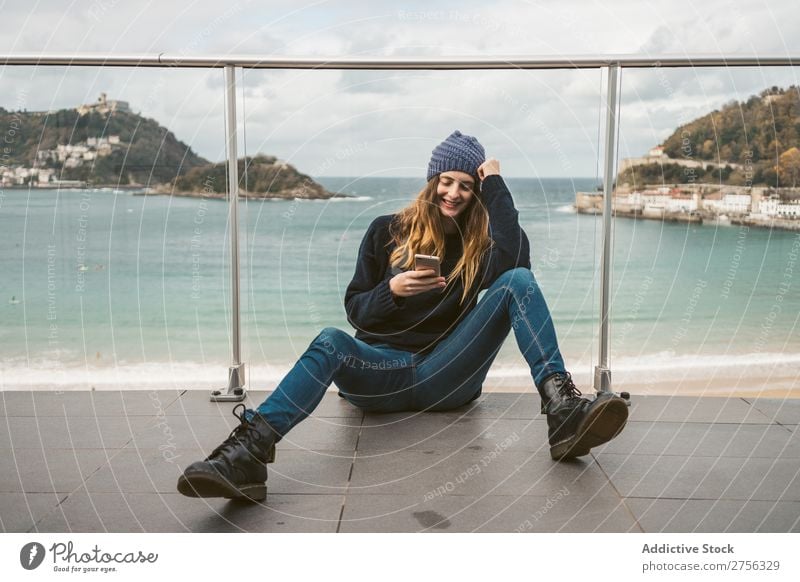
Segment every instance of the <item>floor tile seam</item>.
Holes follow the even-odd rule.
[[[724,463],[725,460],[739,459],[741,458],[719,457],[686,457],[670,480],[664,485],[663,490],[673,486],[673,484],[682,470],[687,466],[691,459],[696,458],[714,459],[714,461],[697,485],[694,487],[688,498],[692,498],[693,494],[702,487],[703,482],[715,471],[731,465],[731,463]],[[745,469],[746,462],[733,466],[736,472],[724,489],[722,495],[716,496],[720,499],[727,499],[726,494]],[[767,474],[777,464],[778,460],[773,457],[760,457],[756,459],[770,460],[771,464],[769,470],[764,475],[755,490],[761,489]],[[637,482],[632,487],[633,490],[643,486],[644,477],[648,475],[653,468],[652,465]],[[750,458],[744,458],[745,462]],[[662,458],[661,454],[656,457]],[[788,484],[787,486],[784,490],[788,489]],[[657,455],[649,455],[652,457]]]
[[[625,499],[639,499],[655,501],[671,500],[672,501],[708,501],[712,502],[729,501],[734,501],[747,503],[754,501],[768,503],[796,503],[800,504],[800,498],[795,499],[755,497],[752,496],[744,497],[735,496],[705,497],[661,496],[625,495]]]
[[[620,501],[628,515],[633,521],[636,526],[639,530],[639,534],[645,532],[645,530],[634,513],[625,501],[625,497],[623,496],[599,461],[597,454],[591,452],[591,455],[602,474],[605,477],[608,484],[612,489]]]
[[[648,424],[668,424],[693,425],[697,424],[722,425],[755,426],[776,426],[776,422],[768,419],[763,421],[759,420],[741,420],[737,421],[731,420],[726,420],[722,421],[716,420],[668,419],[659,418],[655,419],[629,419],[626,424],[650,423]]]
[[[90,479],[108,465],[110,472],[114,475],[113,469],[110,462],[119,455],[122,449],[116,449],[117,453],[111,457],[106,457],[106,462],[86,476],[84,476],[81,470],[82,483],[67,494],[59,503],[54,510],[60,508],[68,499],[81,490],[85,490],[88,498],[93,509],[100,522],[103,523],[102,517],[99,515],[95,506],[91,501],[92,492],[89,491],[87,484]],[[125,504],[129,512],[135,519],[140,531],[145,531],[142,524],[139,520],[126,500]],[[45,515],[42,520],[53,512],[52,511]],[[114,482],[118,483],[115,475]],[[104,450],[115,450],[113,449],[101,449]]]
[[[85,485],[87,479],[96,473],[107,464],[110,464],[110,461],[115,455],[110,458],[106,454],[104,463],[97,467],[89,473],[88,477],[85,476],[78,459],[74,458],[78,471],[81,477],[81,484],[72,491],[66,494],[52,510],[44,514],[40,520],[34,522],[32,529],[36,529],[39,523],[52,513],[60,508],[63,503],[76,491]],[[45,461],[47,467],[49,480],[54,492],[56,488],[49,467]],[[73,442],[72,433],[70,429],[69,423],[66,423],[67,432],[70,442]],[[66,450],[72,451],[74,457],[78,449],[73,446]],[[119,449],[110,449],[102,446],[99,450],[107,451],[110,450],[117,450],[118,455]],[[64,414],[61,418],[67,420],[66,409],[64,409]],[[46,449],[42,443],[41,449],[43,453]],[[101,434],[101,442],[103,441]]]
[[[361,413],[361,422],[356,436],[356,440],[353,446],[352,456],[346,484],[344,490],[340,493],[341,497],[341,504],[339,514],[336,525],[335,533],[341,533],[342,523],[351,483],[356,460],[358,456],[358,447],[364,426],[365,414],[362,410]]]
[[[757,398],[750,398],[756,402],[748,402],[749,406],[765,416],[765,417],[770,418],[769,413],[759,408],[759,403]],[[779,421],[773,417],[772,422],[777,425],[785,428],[784,425],[791,425],[795,423],[784,423]],[[781,402],[785,401],[787,399],[777,399]],[[746,401],[745,397],[742,399]],[[777,415],[777,412],[774,414]]]
[[[627,495],[626,499],[636,499],[658,501],[670,500],[675,501],[711,501],[715,502],[723,500],[732,501],[742,501],[746,503],[751,501],[755,501],[767,503],[772,503],[777,500],[771,500],[747,498],[738,499],[740,498],[698,497],[662,496],[632,495]],[[800,499],[795,500],[791,499],[779,499],[778,502],[791,503],[795,503],[800,504]]]
[[[741,459],[759,459],[772,460],[776,459],[791,460],[796,460],[800,457],[791,457],[777,456],[773,454],[764,456],[756,455],[739,456],[706,454],[702,455],[692,454],[691,455],[668,453],[638,453],[608,452],[604,451],[596,454],[601,458],[605,456],[642,458],[647,457],[659,458],[663,457],[682,458],[715,459],[728,459],[732,460]]]
[[[749,454],[740,456],[736,455],[702,454],[703,455],[660,452],[656,453],[644,453],[603,451],[596,453],[599,457],[612,455],[619,457],[635,457],[633,458],[656,457],[691,458],[730,459],[775,459],[796,460],[800,459],[800,455],[796,456],[790,456],[770,454],[756,455]],[[427,456],[431,455],[425,451],[431,451],[431,449],[404,449],[400,450],[384,449],[368,449],[362,452],[373,454],[376,453],[421,453]],[[548,454],[529,455],[532,453],[541,453],[541,448],[535,449],[506,449],[506,453],[526,454],[534,458],[538,457],[542,460],[551,460]],[[434,450],[435,453],[449,453],[450,449]],[[371,459],[367,456],[362,456],[361,459]],[[477,454],[481,451],[473,451]]]
[[[800,455],[794,456],[787,456],[780,454],[772,454],[752,455],[752,454],[737,456],[732,455],[706,454],[700,455],[694,454],[686,455],[686,454],[662,452],[654,453],[642,453],[608,452],[604,451],[597,454],[603,456],[611,455],[629,457],[644,457],[697,458],[728,459],[732,460],[741,459],[771,459],[800,460]]]
[[[67,494],[61,494],[54,492],[48,492],[49,494],[53,494],[57,496],[58,500],[56,504],[45,512],[43,516],[38,520],[34,520],[33,524],[26,531],[26,533],[37,533],[36,527],[43,519],[53,511],[57,509],[67,498]]]

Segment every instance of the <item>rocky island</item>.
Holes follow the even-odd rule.
[[[275,156],[259,155],[238,160],[239,194],[241,198],[256,199],[270,198],[285,199],[325,199],[335,197],[350,197],[345,195],[330,193],[310,177],[297,171],[293,166],[278,160]],[[144,194],[169,194],[177,196],[202,196],[206,198],[225,198],[227,194],[227,164],[223,162],[196,167],[176,178],[172,184],[166,184],[145,190]]]

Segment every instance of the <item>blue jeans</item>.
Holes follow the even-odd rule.
[[[256,410],[281,437],[311,413],[320,402],[331,382],[335,382],[344,398],[357,407],[374,412],[418,411],[422,410],[441,411],[459,407],[478,397],[489,369],[510,330],[514,329],[517,344],[529,366],[534,383],[538,387],[549,375],[565,371],[549,309],[531,270],[518,268],[504,272],[487,290],[484,295],[453,331],[427,354],[416,354],[381,345],[368,344],[339,329],[330,327],[323,329],[270,396]]]

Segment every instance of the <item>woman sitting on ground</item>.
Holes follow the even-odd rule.
[[[337,328],[324,328],[273,392],[255,411],[238,404],[240,425],[204,460],[191,464],[178,481],[178,490],[186,496],[265,499],[268,463],[274,460],[276,443],[317,407],[331,383],[336,382],[340,395],[355,406],[370,412],[437,411],[455,409],[477,398],[492,363],[511,328],[541,397],[541,411],[547,415],[550,452],[555,461],[588,455],[590,449],[615,437],[625,427],[628,411],[625,400],[606,392],[593,399],[583,398],[565,368],[548,308],[531,270],[529,242],[518,221],[518,214],[496,159],[485,159],[484,149],[476,139],[456,131],[434,149],[427,171],[427,185],[410,205],[396,214],[376,217],[368,229],[361,244],[353,278],[344,294],[348,321],[356,328],[355,337]],[[414,270],[416,254],[435,255],[441,259],[441,275],[430,269]]]

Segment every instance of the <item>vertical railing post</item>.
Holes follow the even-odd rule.
[[[604,172],[603,237],[602,248],[600,302],[601,306],[600,321],[599,351],[598,364],[595,368],[594,379],[594,389],[598,392],[611,392],[611,375],[608,350],[609,344],[610,282],[611,265],[612,201],[615,172],[615,145],[618,124],[617,113],[617,82],[619,70],[619,63],[608,65],[608,79],[606,101],[607,110],[605,130]]]
[[[217,389],[211,393],[211,401],[242,401],[245,397],[245,374],[244,365],[241,360],[240,314],[239,303],[240,299],[239,280],[240,275],[239,254],[239,230],[238,209],[239,187],[237,145],[237,132],[235,66],[227,64],[224,69],[226,92],[226,148],[228,171],[229,219],[231,274],[231,341],[232,363],[229,369],[227,393]]]

